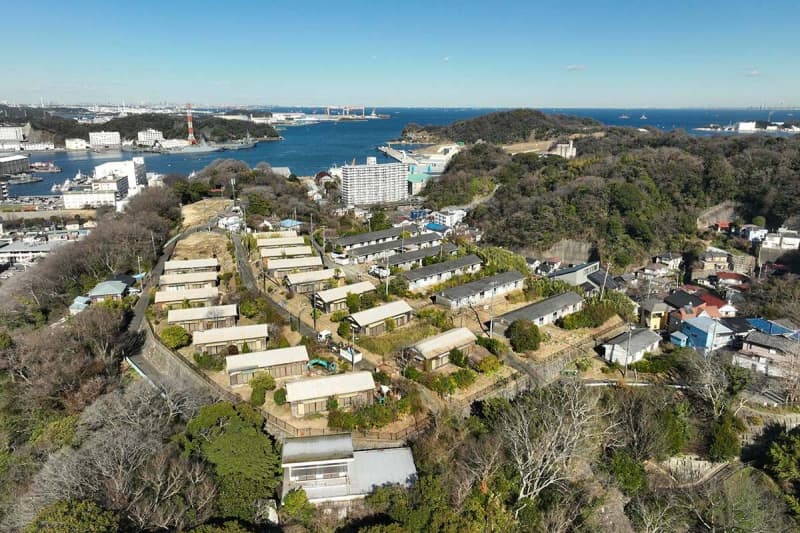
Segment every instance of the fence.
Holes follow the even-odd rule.
[[[267,412],[264,412],[265,420],[268,427],[279,432],[288,437],[302,437],[332,435],[346,433],[351,433],[354,439],[359,439],[386,441],[403,441],[422,432],[430,425],[431,421],[430,416],[426,416],[420,420],[415,420],[414,424],[398,431],[362,430],[354,430],[350,431],[337,429],[323,428],[310,428],[298,427]]]

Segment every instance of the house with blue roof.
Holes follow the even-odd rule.
[[[303,223],[304,222],[293,219],[285,219],[280,222],[280,227],[283,229],[292,229],[299,230]]]
[[[734,337],[733,331],[716,320],[706,316],[698,316],[700,317],[688,318],[682,322],[679,329],[670,335],[670,339],[673,344],[680,347],[686,347],[694,349],[705,355],[725,346],[731,343]]]
[[[85,296],[76,296],[72,302],[69,307],[69,312],[71,316],[74,316],[85,310],[91,303],[91,299]]]
[[[107,300],[112,300],[116,301],[121,300],[125,296],[128,289],[128,285],[125,282],[117,280],[108,280],[97,284],[86,296],[93,302],[101,302]]]
[[[768,320],[763,318],[748,318],[747,321],[752,327],[761,332],[768,335],[773,335],[790,336],[796,332],[796,329],[791,329],[781,324],[777,321]]]

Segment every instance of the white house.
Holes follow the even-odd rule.
[[[658,346],[661,341],[661,336],[649,329],[636,329],[629,332],[621,334],[611,339],[602,345],[604,353],[604,357],[607,361],[616,363],[622,365],[631,364],[641,360],[645,353],[651,353],[657,350]]]

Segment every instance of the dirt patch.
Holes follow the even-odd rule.
[[[228,239],[225,235],[214,232],[201,232],[192,234],[185,238],[178,241],[172,254],[171,259],[175,260],[194,259],[217,257],[220,263],[221,273],[229,272],[233,273],[236,271],[234,262],[228,250]]]
[[[549,148],[554,141],[550,140],[544,141],[537,141],[511,144],[502,146],[502,149],[511,155],[522,153],[534,152],[541,153],[547,152]]]
[[[217,198],[212,199],[205,199],[182,207],[183,227],[186,228],[206,224],[211,217],[223,213],[229,209],[233,204],[232,200]]]

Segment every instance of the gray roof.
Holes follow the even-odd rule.
[[[590,282],[591,282],[598,287],[603,287],[605,284],[605,288],[610,289],[618,289],[619,285],[614,279],[612,275],[605,272],[606,271],[599,270],[592,273],[587,276]]]
[[[126,283],[119,281],[105,281],[96,285],[93,289],[88,292],[89,297],[97,296],[120,295],[124,294],[128,287]]]
[[[448,255],[457,250],[457,246],[450,243],[446,243],[442,245],[423,248],[413,251],[393,255],[388,258],[388,266],[395,266],[409,262],[417,261],[426,257],[430,257],[438,255],[441,253]]]
[[[670,308],[663,300],[656,298],[650,298],[645,300],[640,304],[640,308],[651,313],[656,312],[667,312]]]
[[[568,274],[577,272],[588,268],[594,265],[599,262],[590,262],[588,263],[584,263],[560,269],[549,273],[546,277],[557,277]]]
[[[768,335],[759,331],[753,331],[746,336],[745,341],[751,343],[781,351],[786,354],[800,356],[800,342],[795,341],[785,337],[776,335]]]
[[[364,242],[369,242],[373,240],[395,237],[399,237],[403,231],[407,231],[405,228],[388,228],[388,229],[365,233],[341,237],[334,240],[334,243],[343,246],[348,246]]]
[[[473,296],[489,290],[493,286],[500,286],[513,283],[525,279],[525,276],[515,271],[508,271],[474,281],[461,285],[443,290],[438,294],[450,300],[457,300]]]
[[[416,478],[417,474],[411,450],[407,447],[366,450],[354,452],[354,461],[350,471],[351,479],[350,492],[354,494],[368,494],[378,487],[389,484],[397,484],[408,488]]]
[[[662,338],[658,334],[648,329],[636,329],[630,331],[630,353],[638,353],[656,342],[660,342]],[[604,345],[617,345],[628,351],[628,333],[625,332],[605,342]]]
[[[352,438],[350,434],[335,434],[331,435],[292,438],[288,438],[284,441],[282,451],[282,465],[322,461],[349,459],[353,457],[353,451]]]
[[[460,258],[419,268],[414,270],[409,271],[402,274],[408,281],[415,281],[439,274],[470,266],[477,264],[481,264],[481,259],[477,256],[472,254]]]
[[[568,306],[576,304],[582,301],[582,297],[574,292],[569,291],[526,306],[498,317],[497,320],[503,323],[510,324],[516,320],[524,319],[534,321],[560,310]]]
[[[355,248],[348,251],[348,256],[358,257],[376,254],[384,251],[402,248],[400,247],[411,246],[428,243],[435,241],[439,241],[442,239],[441,235],[433,232],[429,232],[404,239],[399,239],[373,245]]]

